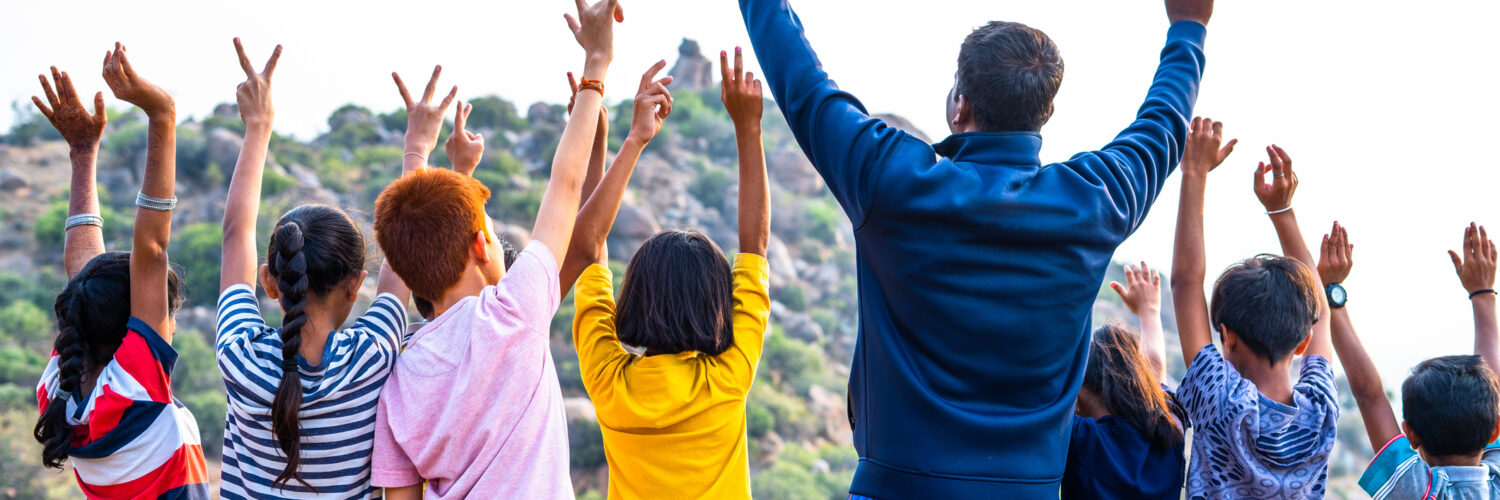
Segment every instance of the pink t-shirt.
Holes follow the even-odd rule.
[[[548,342],[550,323],[559,305],[558,267],[552,253],[540,242],[532,241],[499,284],[485,288],[479,296],[463,299],[416,333],[407,343],[379,397],[372,463],[372,484],[379,487],[403,487],[426,481],[426,499],[479,497],[494,498],[573,498],[569,469],[569,447],[562,396]]]

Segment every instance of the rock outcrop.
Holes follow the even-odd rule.
[[[679,47],[679,58],[669,74],[673,77],[672,89],[679,89],[700,90],[710,88],[716,84],[715,71],[712,61],[702,55],[699,44],[694,40],[684,38],[682,43]]]

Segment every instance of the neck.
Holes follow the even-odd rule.
[[[447,289],[439,300],[433,301],[434,313],[434,319],[444,313],[459,302],[468,297],[478,296],[484,288],[490,285],[476,267],[470,266],[460,277],[458,281]]]
[[[1482,465],[1481,459],[1483,452],[1471,455],[1453,455],[1433,456],[1425,457],[1424,460],[1429,466],[1436,467],[1461,466],[1478,466]]]
[[[301,329],[301,341],[299,352],[311,365],[320,365],[322,361],[321,357],[325,349],[329,333],[342,324],[342,320],[335,320],[330,313],[323,308],[309,308],[305,313],[307,317],[307,321]]]
[[[1243,366],[1239,365],[1234,366],[1244,378],[1254,383],[1261,394],[1268,398],[1283,404],[1289,405],[1293,404],[1293,384],[1290,374],[1290,367],[1295,357],[1289,357],[1285,360],[1270,365],[1262,358],[1252,356]]]

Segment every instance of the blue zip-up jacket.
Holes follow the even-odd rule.
[[[850,492],[878,498],[1057,498],[1065,462],[1072,419],[1089,345],[1091,308],[1115,248],[1138,227],[1180,158],[1204,63],[1205,26],[1188,21],[1172,25],[1155,79],[1135,120],[1102,150],[1078,154],[1064,163],[1040,164],[1041,137],[1033,132],[955,134],[934,147],[869,115],[859,101],[839,89],[823,70],[787,0],[740,0],[740,7],[766,81],[800,145],[851,219],[856,235],[860,318],[850,384],[856,447],[861,458]]]

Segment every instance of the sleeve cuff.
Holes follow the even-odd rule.
[[[379,468],[373,468],[371,472],[371,485],[380,488],[398,488],[422,484],[422,477],[413,470],[399,470]]]
[[[738,253],[734,259],[733,268],[737,271],[741,270],[754,272],[760,275],[769,275],[769,264],[767,259],[763,256],[751,253]]]
[[[1206,26],[1195,21],[1179,21],[1172,24],[1168,32],[1168,42],[1180,40],[1190,42],[1202,47],[1205,41],[1207,32]]]

